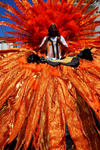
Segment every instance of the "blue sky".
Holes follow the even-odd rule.
[[[4,33],[6,32],[3,31],[7,30],[12,31],[12,29],[6,26],[0,26],[0,37],[8,35]],[[7,3],[12,6],[16,8],[17,8],[13,0],[0,0],[2,2]],[[11,23],[12,22],[8,19],[1,17],[0,16],[0,21],[4,21],[9,22]],[[0,7],[0,14],[3,15],[5,14],[3,13],[7,11],[3,8],[1,7]],[[31,3],[29,4],[32,4],[32,0],[27,0]],[[47,0],[43,0],[45,1]]]

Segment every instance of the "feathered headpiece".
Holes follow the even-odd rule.
[[[3,7],[11,13],[6,13],[5,12],[6,16],[3,16],[15,22],[15,24],[10,23],[2,21],[1,20],[0,25],[5,25],[10,27],[14,29],[14,31],[10,32],[6,32],[13,35],[13,37],[6,37],[2,39],[8,42],[17,42],[17,45],[21,45],[21,47],[23,47],[31,49],[36,49],[38,45],[40,45],[41,42],[44,36],[48,35],[48,29],[50,25],[52,22],[56,24],[60,32],[60,36],[61,34],[65,39],[68,44],[69,48],[67,50],[66,54],[69,52],[78,51],[83,48],[89,47],[99,47],[100,37],[95,38],[94,35],[98,33],[100,33],[100,31],[94,31],[95,28],[99,25],[100,25],[100,21],[95,21],[95,20],[100,14],[93,15],[94,13],[98,8],[96,8],[91,11],[87,13],[86,12],[89,6],[93,1],[94,0],[91,0],[82,7],[84,0],[80,0],[76,6],[73,5],[74,0],[71,0],[67,2],[66,0],[62,0],[62,3],[57,0],[53,1],[55,2],[53,4],[52,0],[48,0],[46,4],[43,0],[32,0],[33,4],[33,6],[27,1],[29,0],[21,0],[23,1],[18,0],[14,0],[15,3],[19,10],[19,11],[11,6],[7,4],[0,2],[0,6]],[[15,15],[11,15],[12,12]]]

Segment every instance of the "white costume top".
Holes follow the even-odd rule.
[[[47,49],[49,45],[49,50],[47,50],[47,59],[52,60],[58,59],[57,58],[57,49],[56,45],[57,41],[57,36],[55,37],[50,37],[50,40],[51,40],[53,44],[54,50],[54,52],[53,54],[53,50],[51,42],[49,41],[47,42],[46,49]],[[68,46],[65,40],[61,35],[60,38],[60,39],[63,45],[67,47],[68,47]],[[61,51],[60,46],[58,43],[59,54],[59,58],[61,58]],[[44,43],[46,39],[46,36],[45,36],[40,46],[41,47]],[[54,58],[54,54],[55,53],[55,56]]]

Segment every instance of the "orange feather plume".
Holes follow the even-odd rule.
[[[14,1],[16,5],[20,11],[19,11],[7,4],[0,2],[0,6],[3,7],[10,12],[11,12],[16,16],[13,16],[7,12],[5,17],[10,19],[19,25],[16,25],[0,21],[0,25],[4,25],[9,26],[15,30],[17,31],[12,32],[8,32],[15,36],[15,42],[16,42],[20,41],[19,43],[20,47],[21,45],[26,47],[26,43],[30,43],[31,44],[27,44],[27,48],[29,48],[34,49],[38,44],[39,46],[44,36],[48,35],[48,29],[51,24],[51,23],[55,23],[57,26],[59,30],[61,35],[64,36],[69,47],[67,50],[66,54],[69,52],[75,51],[76,50],[75,45],[75,41],[78,46],[77,49],[79,52],[81,48],[90,47],[89,42],[85,37],[90,36],[88,30],[92,29],[91,30],[91,36],[97,34],[97,32],[92,30],[97,26],[100,25],[100,21],[96,22],[95,20],[100,14],[92,16],[93,14],[97,9],[97,8],[88,13],[85,14],[85,13],[89,6],[92,2],[92,0],[88,2],[85,6],[81,8],[82,5],[84,1],[82,0],[75,6],[74,6],[72,1],[68,2],[68,3],[64,0],[61,2],[56,1],[53,3],[54,2],[48,0],[47,3],[46,3],[41,0],[36,1],[32,1],[34,5],[32,6],[27,0],[25,1],[14,0]],[[97,38],[95,38],[95,45],[93,42],[93,46],[91,42],[91,46],[96,47],[96,44]],[[10,39],[10,42],[13,42],[14,38],[12,38],[12,41]],[[91,40],[91,37],[88,38]],[[7,41],[9,42],[9,38]],[[19,12],[21,11],[22,13]],[[85,36],[84,34],[85,31]],[[81,41],[80,39],[81,36]]]

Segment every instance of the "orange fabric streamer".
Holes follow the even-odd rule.
[[[94,148],[99,147],[99,140],[94,139],[94,141],[92,141],[90,132],[91,128],[93,131],[93,135],[97,137],[99,134],[95,127],[95,125],[92,117],[91,121],[91,125],[89,128],[89,123],[85,123],[84,117],[86,111],[82,107],[83,113],[81,117],[81,111],[80,111],[82,100],[81,102],[82,97],[86,103],[94,110],[99,120],[100,118],[100,109],[99,96],[100,92],[99,85],[99,68],[94,61],[90,62],[85,60],[80,60],[80,65],[76,68],[61,65],[59,66],[53,67],[45,63],[46,64],[27,63],[25,53],[23,51],[23,56],[18,54],[18,56],[14,57],[11,55],[7,56],[7,58],[1,60],[1,92],[0,103],[1,109],[1,120],[2,132],[1,141],[2,139],[1,148],[8,137],[10,131],[9,139],[8,143],[11,143],[17,135],[17,142],[16,149],[20,148],[23,143],[24,145],[24,149],[27,149],[31,141],[31,140],[36,149],[51,149],[64,150],[66,149],[65,136],[65,124],[67,123],[68,128],[72,139],[77,150],[83,150],[87,149],[88,150]],[[88,112],[88,119],[91,115],[90,110],[85,106]],[[86,128],[86,124],[88,124],[88,129]],[[6,129],[6,135],[3,134]],[[6,114],[4,118],[2,114]],[[83,69],[80,67],[84,65]],[[13,63],[11,62],[13,57]],[[85,67],[85,63],[88,67]],[[2,111],[6,109],[6,111]]]

